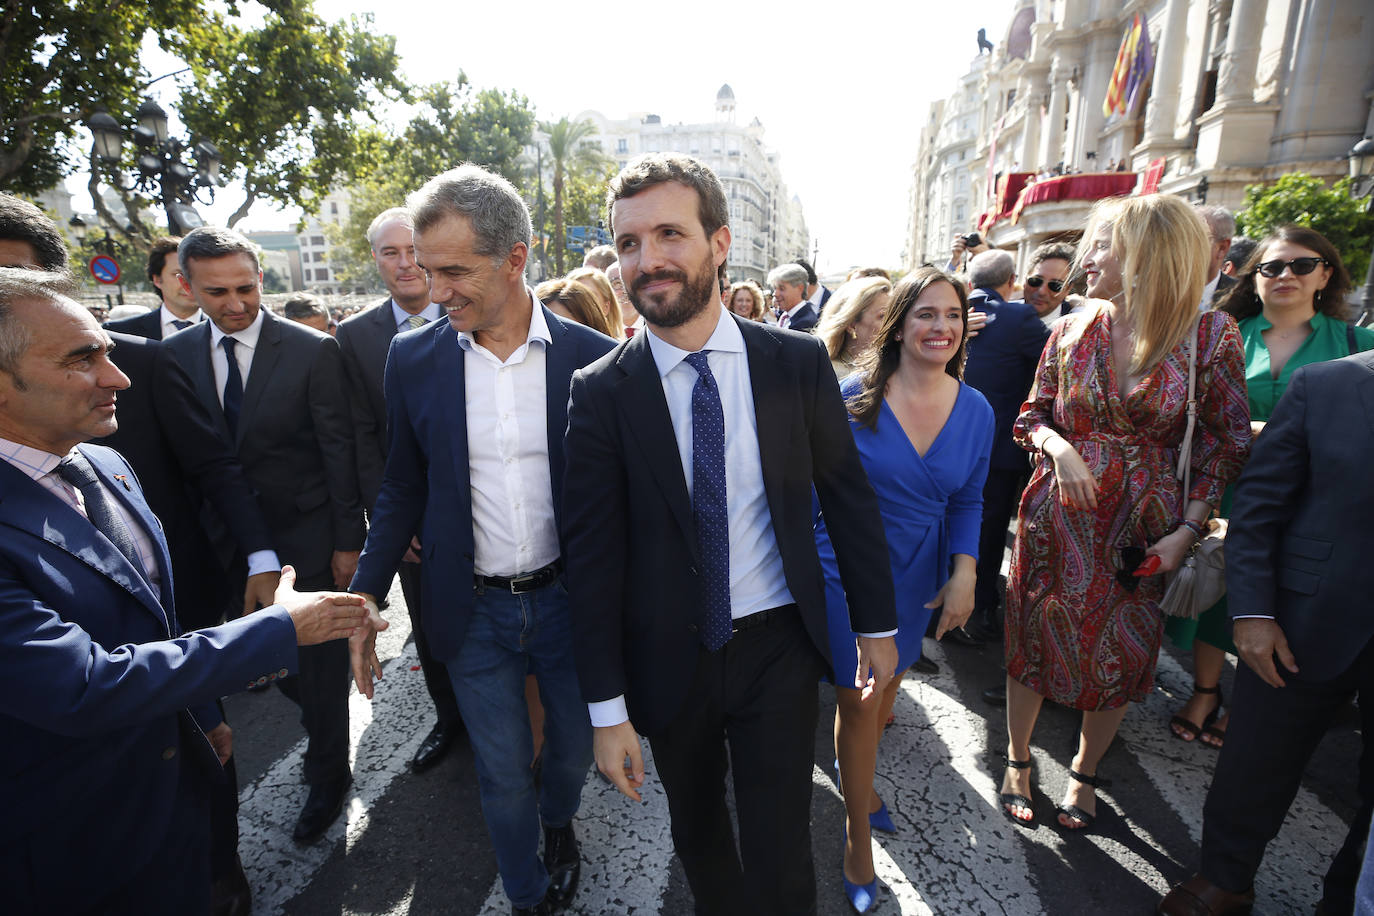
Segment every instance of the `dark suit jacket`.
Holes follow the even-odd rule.
[[[215,417],[196,396],[187,373],[161,342],[111,331],[116,346],[110,358],[131,380],[131,388],[118,394],[117,413],[119,428],[113,435],[94,441],[120,451],[137,472],[146,500],[164,527],[175,576],[175,595],[180,621],[190,630],[219,624],[232,594],[226,571],[202,525],[200,507],[208,501],[227,525],[233,540],[243,554],[272,547],[269,530],[231,446],[218,430]]]
[[[384,393],[384,369],[391,342],[396,335],[396,327],[390,297],[378,305],[347,319],[339,325],[337,336],[349,385],[359,482],[363,504],[371,514],[374,510],[384,471],[387,449],[386,424],[386,403]]]
[[[833,294],[833,291],[823,285],[821,287],[821,296],[817,312],[822,312]]]
[[[1345,672],[1374,635],[1374,595],[1367,570],[1374,551],[1374,483],[1369,476],[1369,461],[1374,452],[1374,355],[1373,351],[1297,369],[1262,434],[1256,438],[1252,454],[1237,486],[1226,544],[1228,605],[1231,616],[1263,615],[1277,618],[1305,680],[1324,681]]]
[[[573,377],[569,419],[563,516],[578,672],[585,699],[592,703],[625,695],[632,723],[641,734],[655,735],[669,724],[687,696],[698,655],[702,591],[692,507],[660,377],[646,338],[639,334]],[[877,501],[859,459],[833,369],[823,346],[813,338],[736,318],[744,338],[754,400],[764,486],[786,581],[817,651],[829,661],[823,575],[814,540],[813,491],[819,498],[834,543],[856,633],[896,630],[893,588]]]
[[[120,333],[153,340],[162,340],[161,315],[160,306],[144,314],[107,322],[103,326],[107,331]]]
[[[428,599],[426,607],[443,610],[422,620],[433,656],[443,662],[458,655],[472,610],[474,546],[465,399],[464,354],[450,321],[442,320],[395,337],[386,364],[386,380],[389,451],[372,525],[352,588],[378,597],[383,596],[415,531],[420,531],[423,586]],[[544,308],[551,339],[545,358],[548,447],[555,514],[560,508],[569,381],[574,371],[610,350],[614,341],[588,328],[561,319]]]
[[[295,628],[279,606],[220,627],[179,638],[173,600],[155,594],[119,551],[73,508],[7,463],[0,462],[0,691],[6,699],[0,710],[0,783],[4,788],[6,828],[0,832],[0,880],[6,912],[59,913],[100,909],[100,894],[123,884],[156,856],[171,854],[165,839],[180,813],[174,803],[181,777],[204,782],[203,792],[222,774],[213,750],[198,730],[213,723],[214,699],[244,687],[252,679],[296,669]],[[127,463],[110,448],[81,446],[99,476],[152,537],[166,595],[171,574],[165,541]],[[193,721],[188,706],[204,706],[199,723]],[[169,903],[184,896],[179,888],[167,887]],[[113,475],[124,475],[127,489]]]
[[[1012,439],[1011,430],[1030,391],[1049,330],[1032,307],[1021,300],[1008,302],[989,289],[979,288],[969,294],[969,307],[987,313],[990,321],[968,345],[968,356],[964,374],[964,381],[984,395],[994,412],[995,428],[990,467],[1011,470],[1027,468],[1026,454]]]
[[[812,330],[816,324],[819,316],[815,307],[807,302],[793,317],[788,326],[789,331],[808,332]]]
[[[351,417],[339,348],[333,337],[277,317],[264,308],[261,332],[247,379],[234,445],[243,468],[269,526],[274,547],[282,563],[294,565],[301,580],[317,579],[329,571],[333,551],[361,550],[366,528],[358,490]],[[221,434],[229,439],[210,361],[211,322],[204,321],[169,338],[164,345],[175,354],[192,379],[197,394],[215,418]]]

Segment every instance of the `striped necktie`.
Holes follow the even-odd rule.
[[[406,319],[405,324],[408,330],[418,329],[428,323],[428,319],[421,315],[414,315]]]

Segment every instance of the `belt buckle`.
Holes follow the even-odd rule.
[[[519,594],[532,589],[538,573],[532,573],[517,577],[512,577],[508,583],[511,594]],[[531,588],[524,588],[528,585]]]

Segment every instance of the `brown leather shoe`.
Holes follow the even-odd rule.
[[[1242,894],[1231,893],[1213,884],[1199,873],[1183,883],[1176,886],[1161,900],[1156,909],[1157,916],[1242,916],[1251,912],[1254,901],[1253,888]]]

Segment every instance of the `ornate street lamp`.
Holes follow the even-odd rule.
[[[90,234],[88,223],[78,215],[73,215],[68,222],[77,241],[77,247],[84,258],[88,249],[97,253],[106,255],[112,258],[124,258],[128,253],[128,249],[118,243],[104,227],[100,227],[103,234],[103,238],[96,238]],[[122,282],[116,290],[117,304],[124,305]],[[110,295],[106,293],[106,308],[111,307]]]
[[[1353,183],[1353,192],[1356,198],[1369,197],[1368,209],[1374,212],[1374,140],[1367,136],[1352,148],[1348,157],[1350,173]],[[1374,313],[1374,253],[1371,253],[1371,259],[1361,298],[1363,314],[1367,317]]]
[[[136,175],[131,188],[158,198],[164,207],[170,234],[181,235],[205,223],[192,204],[213,202],[215,187],[224,185],[220,173],[222,159],[217,148],[207,140],[185,142],[169,135],[169,120],[166,112],[154,99],[145,99],[135,113],[137,125],[131,132],[136,153]],[[115,169],[123,155],[123,132],[118,122],[107,112],[100,110],[87,122],[94,138],[95,158],[115,175]],[[189,149],[195,162],[195,172],[182,160]]]

